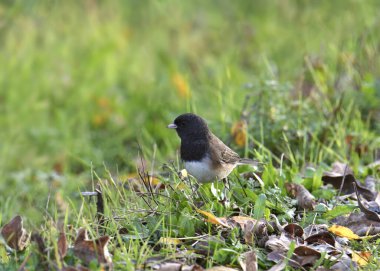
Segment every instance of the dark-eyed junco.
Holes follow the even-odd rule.
[[[227,146],[209,130],[208,126],[205,120],[195,114],[187,113],[179,116],[175,119],[173,124],[169,124],[168,128],[176,129],[177,133],[181,140],[180,154],[183,161],[184,161],[186,170],[200,182],[204,183],[226,178],[237,165],[243,165],[245,164],[254,165],[258,164],[250,159],[240,158],[238,154],[232,150]]]

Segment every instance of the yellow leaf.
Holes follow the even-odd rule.
[[[346,227],[338,225],[332,225],[328,230],[338,236],[347,238],[351,240],[354,240],[359,239],[361,238],[357,235],[350,229]]]
[[[187,178],[188,177],[188,173],[186,169],[182,169],[180,172],[180,176],[184,178]]]
[[[358,263],[360,266],[364,266],[367,265],[371,257],[372,256],[370,252],[368,251],[357,252],[353,251],[352,254],[352,259],[353,261]]]
[[[233,125],[231,129],[231,134],[236,144],[241,147],[244,147],[246,143],[247,131],[247,125],[246,121],[242,120],[240,120]]]
[[[208,212],[198,209],[196,209],[197,212],[202,214],[207,217],[207,222],[209,222],[213,224],[220,225],[229,228],[231,228],[231,226],[227,224],[226,218],[219,218]]]
[[[167,245],[177,245],[182,243],[182,241],[180,239],[176,238],[165,237],[161,237],[158,242],[159,243]]]
[[[171,79],[172,81],[172,83],[177,91],[180,97],[185,98],[189,98],[191,94],[189,86],[185,78],[179,73],[174,73],[176,74],[173,74]]]

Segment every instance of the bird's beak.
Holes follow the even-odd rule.
[[[174,124],[170,124],[166,127],[172,129],[176,129],[177,127],[178,126]]]

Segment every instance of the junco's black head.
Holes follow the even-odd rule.
[[[207,137],[208,133],[209,133],[209,129],[205,120],[198,116],[194,114],[190,113],[186,113],[179,116],[175,119],[173,124],[168,125],[168,128],[176,129],[177,133],[181,139],[194,139]]]

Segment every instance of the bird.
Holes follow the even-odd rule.
[[[226,145],[216,136],[212,133],[204,119],[197,115],[192,113],[184,113],[175,118],[174,122],[168,125],[167,128],[175,129],[181,141],[180,150],[180,156],[184,163],[186,171],[198,180],[198,182],[203,183],[213,182],[219,180],[225,180],[235,167],[239,165],[249,165],[256,166],[257,162],[247,158],[242,158],[234,151]]]

